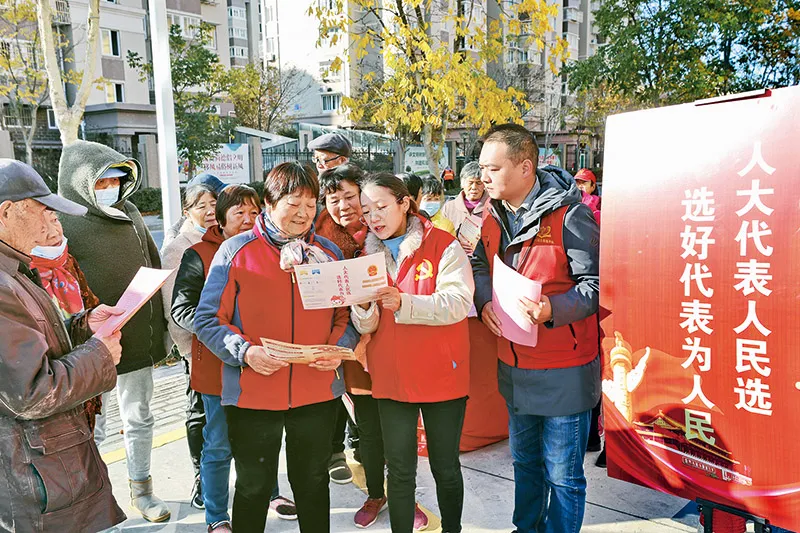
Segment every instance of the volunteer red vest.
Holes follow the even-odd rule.
[[[192,335],[190,387],[198,393],[221,396],[222,380],[221,375],[223,362],[198,340],[197,335]],[[212,261],[224,238],[218,226],[212,226],[200,242],[191,247],[200,256],[204,271],[204,278],[208,276],[208,271]]]
[[[303,345],[333,344],[339,339],[331,337],[336,312],[350,317],[345,308],[333,309],[305,310],[293,274],[280,269],[280,251],[255,229],[258,238],[246,244],[233,258],[232,267],[236,272],[230,283],[237,283],[241,289],[236,299],[243,330],[255,344],[261,337]],[[285,410],[335,399],[332,388],[336,374],[332,371],[323,372],[302,364],[291,364],[266,377],[247,366],[241,368],[238,377],[240,392],[236,406],[241,408],[267,410]],[[316,240],[311,244],[317,246],[334,259],[335,255]],[[339,333],[344,333],[345,319]]]
[[[584,319],[561,327],[551,328],[539,325],[537,346],[531,347],[513,343],[503,338],[498,338],[498,356],[505,364],[526,369],[541,369],[575,367],[590,363],[599,354],[598,327],[597,315],[594,314]],[[536,237],[523,243],[519,255],[520,259],[516,269],[521,274],[542,284],[542,294],[549,296],[565,293],[576,285],[569,274],[568,260],[563,246],[563,230],[565,217],[569,206],[564,206],[543,217],[540,223],[540,230]],[[498,254],[501,242],[501,229],[498,222],[491,214],[491,209],[487,209],[483,215],[482,239],[491,273],[493,269],[493,257]]]
[[[466,319],[452,325],[440,326],[396,324],[394,313],[382,310],[379,326],[367,348],[369,373],[372,377],[372,393],[375,398],[414,403],[439,402],[465,397],[469,391],[469,331]],[[411,257],[407,257],[398,268],[397,279],[389,281],[403,293],[415,295],[432,295],[435,291],[440,260],[445,250],[455,239],[447,232],[434,228],[429,221],[424,220],[424,235],[421,246]]]

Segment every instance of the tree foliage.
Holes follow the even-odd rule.
[[[448,0],[353,0],[345,3],[341,0],[332,1],[311,6],[309,13],[319,21],[320,45],[335,46],[340,39],[345,39],[346,51],[333,62],[331,70],[336,71],[348,62],[363,63],[362,83],[354,97],[344,97],[342,103],[355,122],[366,120],[370,124],[402,139],[421,138],[432,174],[439,175],[439,163],[448,131],[455,125],[485,131],[494,123],[512,121],[521,122],[521,115],[528,104],[523,93],[513,87],[501,88],[487,71],[500,57],[507,39],[519,39],[535,44],[540,50],[545,46],[544,37],[550,29],[550,19],[558,8],[546,0],[523,0],[501,4],[500,16],[494,19],[487,16],[480,4]],[[559,39],[552,47],[551,57],[555,62],[564,55],[565,43]]]
[[[600,47],[597,54],[568,68],[572,88],[587,90],[600,86],[646,106],[668,105],[724,94],[768,87],[784,86],[800,83],[800,0],[611,0],[603,2],[596,16],[598,29],[608,42]]]
[[[219,149],[219,144],[228,142],[233,124],[231,120],[221,117],[216,111],[215,106],[229,87],[229,75],[216,54],[208,48],[213,28],[210,24],[202,23],[198,28],[191,28],[193,36],[185,38],[179,25],[171,25],[169,38],[171,57],[171,67],[176,129],[176,140],[180,157],[188,161],[190,175],[201,162],[215,155]],[[152,75],[152,64],[148,63],[136,52],[129,51],[127,59],[129,66],[139,71],[142,80]]]
[[[293,101],[310,87],[310,83],[299,69],[292,67],[280,70],[274,67],[265,67],[260,62],[258,65],[250,64],[241,69],[231,69],[230,74],[228,96],[234,106],[237,119],[241,125],[265,131],[274,132],[287,126],[292,117],[290,108]]]

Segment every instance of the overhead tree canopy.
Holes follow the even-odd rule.
[[[567,69],[572,89],[590,90],[601,85],[616,93],[647,107],[675,104],[718,95],[768,87],[786,86],[800,83],[800,59],[798,45],[800,37],[800,0],[620,0],[603,2],[595,17],[599,32],[607,41],[594,56],[578,62]]]
[[[375,127],[407,140],[421,139],[432,175],[439,175],[439,165],[448,131],[457,126],[472,127],[484,132],[495,123],[512,121],[521,122],[522,113],[528,104],[523,93],[513,87],[501,88],[487,72],[503,53],[505,40],[513,39],[535,44],[541,50],[545,45],[545,34],[551,30],[550,19],[558,9],[546,0],[526,0],[510,5],[503,3],[499,18],[491,20],[477,3],[430,0],[353,0],[345,4],[340,0],[309,7],[309,13],[319,19],[320,45],[335,46],[344,37],[348,46],[347,51],[333,62],[331,70],[336,71],[350,60],[363,65],[362,84],[354,97],[343,98],[342,103],[354,121],[366,121]],[[565,43],[560,39],[552,45],[550,57],[554,64],[564,55]]]
[[[228,95],[233,104],[238,122],[244,126],[266,131],[274,132],[287,126],[292,117],[290,108],[295,99],[310,87],[310,82],[303,72],[293,67],[284,68],[280,70],[274,67],[265,67],[260,62],[257,66],[251,63],[240,69],[231,69]]]

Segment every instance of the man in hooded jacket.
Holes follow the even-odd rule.
[[[484,213],[481,237],[472,260],[475,283],[475,306],[484,324],[498,336],[498,385],[509,410],[509,441],[514,462],[515,502],[513,521],[517,533],[579,533],[584,516],[586,483],[583,467],[592,409],[597,403],[601,392],[597,310],[599,302],[599,228],[590,209],[581,203],[580,192],[568,172],[552,167],[537,170],[538,150],[534,136],[520,125],[508,124],[493,128],[484,139],[480,160],[482,180],[491,199]],[[493,264],[496,257],[525,277],[542,283],[542,295],[538,303],[521,297],[516,308],[537,330],[536,346],[514,343],[502,337],[502,326],[492,300]]]
[[[115,304],[140,267],[161,268],[159,253],[139,211],[128,199],[141,185],[141,168],[139,163],[101,144],[77,140],[63,149],[59,169],[59,194],[87,208],[89,213],[84,217],[62,217],[62,226],[70,244],[70,251],[84,270],[88,282],[101,302]],[[154,420],[150,407],[153,391],[153,364],[166,358],[165,343],[166,328],[160,292],[155,294],[122,329],[122,358],[118,368],[117,394],[123,427],[131,494],[131,507],[141,512],[146,521],[157,522],[169,520],[170,514],[168,506],[153,494],[153,485],[150,470]],[[104,397],[103,412],[97,419],[95,438],[98,445],[105,439],[105,412],[108,401]]]

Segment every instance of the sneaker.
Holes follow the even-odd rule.
[[[428,518],[426,514],[422,510],[417,503],[415,507],[414,528],[415,531],[423,531],[427,529],[429,524]]]
[[[338,484],[345,484],[350,483],[353,479],[353,475],[347,463],[346,458],[344,453],[337,453],[332,455],[328,468],[331,481]]]
[[[194,483],[190,498],[190,506],[199,510],[205,509],[200,478],[201,477],[197,476]]]
[[[274,510],[280,519],[289,520],[297,520],[297,511],[295,503],[287,498],[280,496],[270,501],[270,509]]]
[[[232,527],[229,521],[225,520],[216,522],[208,526],[207,533],[232,533]]]
[[[379,514],[386,506],[387,498],[385,497],[376,499],[368,498],[359,511],[355,514],[354,521],[357,528],[367,528],[376,522]]]

